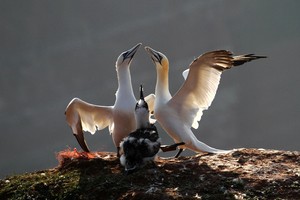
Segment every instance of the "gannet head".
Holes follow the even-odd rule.
[[[148,128],[150,126],[149,119],[149,110],[147,102],[144,100],[143,89],[142,84],[140,87],[140,98],[137,102],[135,108],[135,116],[137,124],[137,129],[144,128]]]
[[[129,66],[132,60],[132,59],[140,46],[143,44],[139,43],[132,48],[120,54],[116,62],[116,67],[117,69],[121,67],[122,66]]]
[[[146,48],[145,46],[145,49],[149,54],[151,57],[151,58],[156,66],[156,68],[160,70],[160,69],[163,70],[168,70],[169,64],[168,58],[162,53],[151,48],[147,46]]]

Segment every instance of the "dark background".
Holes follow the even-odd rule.
[[[180,86],[183,80],[181,73],[194,58],[207,51],[219,49],[228,49],[238,54],[249,53],[267,55],[268,59],[258,60],[224,73],[215,99],[209,110],[204,112],[199,129],[193,131],[199,139],[214,147],[228,149],[246,147],[299,150],[300,108],[299,104],[300,94],[300,68],[299,64],[300,52],[300,1],[262,0],[242,1],[237,0],[227,1],[176,1],[172,0],[166,1],[155,0],[149,1],[37,1],[0,1],[0,70],[0,178],[9,175],[57,166],[56,153],[67,148],[79,148],[77,143],[65,121],[64,109],[74,96],[89,102],[102,105],[113,105],[117,86],[115,62],[119,54],[140,42],[166,54],[170,62],[170,90],[173,95]],[[141,48],[135,56],[131,66],[132,82],[137,95],[139,84],[143,82],[146,93],[154,93],[156,77],[155,67],[146,52]],[[115,151],[112,141],[107,129],[94,135],[86,134],[88,143],[92,150],[105,151]],[[160,131],[164,143],[171,143],[170,138],[164,132]],[[185,151],[186,156],[192,151]]]

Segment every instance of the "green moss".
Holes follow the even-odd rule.
[[[33,173],[29,173],[21,175],[9,177],[9,178],[1,181],[0,186],[0,199],[19,199],[42,198],[40,199],[47,198],[64,198],[64,196],[74,192],[78,186],[79,180],[79,172],[75,170],[69,171],[66,173],[62,173],[59,171],[48,171]]]

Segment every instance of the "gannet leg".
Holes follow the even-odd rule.
[[[175,156],[174,158],[178,158],[183,151],[184,150],[180,148],[178,152]]]
[[[181,143],[177,143],[170,145],[161,145],[160,149],[164,152],[173,151],[175,151],[176,150],[178,146],[186,144],[183,142],[179,142]]]

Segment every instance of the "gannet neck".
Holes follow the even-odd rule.
[[[149,108],[147,103],[144,99],[143,88],[141,84],[140,89],[140,98],[137,102],[135,108],[135,116],[137,125],[137,129],[149,128],[150,127],[149,116]]]
[[[169,81],[168,72],[168,68],[166,67],[157,66],[157,78],[155,92],[156,97],[158,101],[162,101],[165,102],[171,99],[171,95],[169,91]]]
[[[172,98],[171,97],[169,90],[168,75],[169,64],[168,59],[164,54],[149,47],[145,47],[145,49],[149,54],[156,67],[157,75],[157,79],[155,91],[156,98],[155,102],[155,106],[156,108],[158,104],[162,105]]]
[[[134,106],[135,102],[135,99],[132,87],[131,78],[129,67],[129,66],[126,67],[124,66],[117,68],[118,85],[118,89],[116,93],[116,101],[115,105],[121,102],[128,101],[126,100],[131,101],[131,102]],[[134,108],[135,107],[131,108],[134,109]]]
[[[137,110],[136,108],[135,115],[137,125],[137,129],[148,128],[149,128],[150,124],[149,119],[149,111],[145,108],[138,108]]]
[[[127,67],[122,67],[117,70],[118,84],[119,88],[125,88],[131,90],[133,93],[132,89],[131,78],[130,69],[129,71],[129,66]]]

